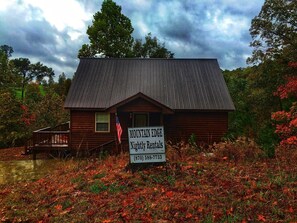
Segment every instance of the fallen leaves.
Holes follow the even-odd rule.
[[[58,211],[61,211],[62,209],[62,205],[59,204],[53,207]]]
[[[169,198],[172,198],[173,196],[173,191],[168,191],[164,194]]]
[[[107,157],[105,161],[78,163],[64,163],[63,170],[59,170],[51,175],[33,182],[26,183],[23,187],[20,183],[12,185],[0,185],[0,193],[1,221],[13,222],[14,218],[22,220],[28,219],[32,222],[70,222],[74,220],[80,222],[207,222],[276,222],[285,220],[293,223],[296,217],[297,205],[295,201],[297,193],[295,181],[296,177],[296,166],[290,166],[286,163],[276,162],[272,159],[265,162],[233,162],[229,159],[213,160],[199,154],[195,154],[182,163],[169,163],[167,168],[154,167],[133,173],[126,169],[124,164],[128,163],[129,158],[126,154],[118,157]]]
[[[261,222],[266,222],[266,218],[262,215],[258,215],[258,216],[257,220]]]

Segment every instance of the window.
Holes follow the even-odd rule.
[[[110,114],[108,113],[99,112],[94,116],[96,116],[95,131],[98,132],[109,132],[110,130]]]
[[[134,115],[134,125],[132,126],[137,127],[145,127],[149,126],[149,118],[148,113],[137,113],[135,114]]]

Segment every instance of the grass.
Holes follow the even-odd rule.
[[[20,88],[15,88],[16,97],[19,99],[21,99],[22,93],[22,89]],[[40,92],[42,96],[45,96],[46,92],[45,93],[44,86],[43,85],[39,85]],[[24,97],[26,96],[26,90],[25,88]]]
[[[80,162],[82,161],[68,161],[57,167],[57,171],[50,175],[33,182],[22,182],[6,185],[0,185],[0,213],[2,222],[122,222],[297,222],[297,163],[290,159],[297,151],[291,151],[281,150],[277,152],[277,157],[273,159],[268,159],[262,156],[258,151],[251,153],[251,147],[249,153],[253,158],[242,155],[246,152],[234,144],[214,149],[213,153],[218,155],[208,156],[200,152],[192,152],[191,147],[181,148],[178,154],[168,146],[167,155],[168,160],[166,166],[155,166],[133,172],[126,167],[129,161],[128,153],[117,156],[108,156],[103,160]]]

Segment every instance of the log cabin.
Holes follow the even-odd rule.
[[[116,120],[117,115],[123,131],[122,136],[122,145],[127,144],[128,128],[133,127],[164,126],[165,140],[176,142],[182,140],[188,140],[191,135],[195,134],[199,142],[210,143],[220,141],[228,129],[228,113],[235,109],[217,60],[213,59],[164,59],[116,58],[81,58],[64,105],[70,112],[70,124],[69,147],[74,150],[91,150],[117,141]]]

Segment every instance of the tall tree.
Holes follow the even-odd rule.
[[[93,18],[93,24],[87,28],[87,32],[90,41],[90,45],[84,44],[80,50],[79,49],[78,57],[90,56],[94,56],[97,54],[102,54],[106,57],[128,57],[131,53],[131,49],[133,41],[132,35],[133,29],[130,19],[121,13],[121,7],[111,0],[103,0],[101,11],[96,12]]]
[[[55,75],[53,69],[42,64],[43,63],[38,62],[34,64],[31,64],[30,69],[30,78],[33,79],[35,78],[38,83],[39,81],[39,83],[46,77],[50,79],[52,79],[54,76]]]
[[[23,137],[24,133],[24,125],[21,124],[22,111],[21,109],[20,102],[16,99],[15,95],[11,92],[0,91],[0,101],[1,105],[0,110],[0,148],[2,147],[13,146],[16,142],[18,140]]]
[[[137,57],[146,58],[173,58],[174,54],[165,47],[165,43],[159,43],[159,39],[158,41],[157,37],[152,37],[151,33],[148,33],[145,38],[145,43],[144,41],[143,45],[141,40],[136,40],[133,45],[133,56]]]
[[[54,89],[57,94],[63,98],[65,98],[66,97],[70,87],[71,83],[71,79],[66,77],[67,76],[63,73],[61,74],[60,74],[58,78],[58,82],[54,84]]]
[[[252,24],[250,30],[251,35],[253,39],[250,45],[254,48],[252,57],[247,60],[251,63],[256,62],[262,62],[271,59],[277,59],[285,53],[285,55],[288,60],[293,60],[287,57],[295,56],[294,60],[296,59],[297,49],[297,0],[265,0],[265,2],[258,16],[257,16],[252,20]]]
[[[152,37],[151,33],[148,33],[145,37],[145,41],[143,44],[141,39],[134,40],[132,36],[133,28],[130,19],[121,13],[121,7],[117,5],[111,0],[103,0],[101,11],[94,13],[92,25],[88,27],[87,32],[90,42],[90,44],[83,44],[78,53],[78,58],[87,57],[94,57],[98,55],[105,57],[114,57],[118,58],[125,57],[154,58],[173,58],[174,54],[165,47],[165,43],[160,43],[157,37]]]
[[[281,110],[286,107],[283,100],[272,96],[277,91],[277,87],[283,84],[288,76],[296,75],[296,71],[287,64],[294,63],[297,59],[297,0],[265,0],[260,12],[252,21],[250,31],[252,38],[250,45],[253,49],[253,55],[246,61],[249,63],[259,64],[256,68],[255,72],[249,76],[249,80],[252,93],[248,96],[253,99],[253,113],[256,118],[256,126],[258,141],[263,144],[268,156],[274,156],[275,135],[273,129],[270,118],[273,111],[277,110]],[[264,125],[260,123],[266,123]]]
[[[9,58],[13,52],[13,48],[7,45],[3,45],[1,46],[0,47],[0,84],[1,90],[7,89],[12,85],[14,81],[13,74],[11,71],[11,68],[9,64]]]
[[[288,76],[296,75],[296,70],[287,64],[294,63],[297,61],[297,1],[293,0],[265,0],[264,4],[258,16],[253,19],[251,25],[250,32],[253,39],[250,45],[254,48],[252,56],[248,60],[249,63],[260,63],[258,71],[254,77],[252,87],[260,89],[263,93],[261,98],[266,98],[265,103],[260,103],[263,105],[270,101],[270,108],[275,109],[275,105],[279,105],[278,109],[282,109],[282,101],[277,98],[270,97],[276,91],[278,86],[284,83],[286,79],[285,77]],[[275,103],[275,99],[279,101],[279,103]]]
[[[19,58],[17,59],[11,60],[11,64],[12,63],[14,68],[14,72],[18,74],[22,78],[21,85],[21,97],[22,101],[24,99],[24,95],[25,85],[30,79],[29,77],[30,69],[30,64],[31,64],[29,59],[27,58]]]
[[[0,51],[4,53],[7,57],[7,58],[11,57],[11,56],[14,51],[12,47],[7,45],[1,45],[0,47]]]
[[[81,48],[78,53],[78,58],[81,58],[94,57],[96,53],[95,49],[94,51],[93,48],[88,44],[83,44]]]
[[[12,65],[13,63],[14,71],[15,73],[21,76],[22,79],[21,84],[21,88],[22,92],[21,96],[22,100],[24,99],[24,95],[25,87],[27,83],[35,78],[36,78],[36,80],[40,82],[44,77],[53,78],[54,74],[54,71],[50,68],[46,66],[39,62],[35,64],[31,64],[30,60],[27,58],[19,58],[11,60]]]

